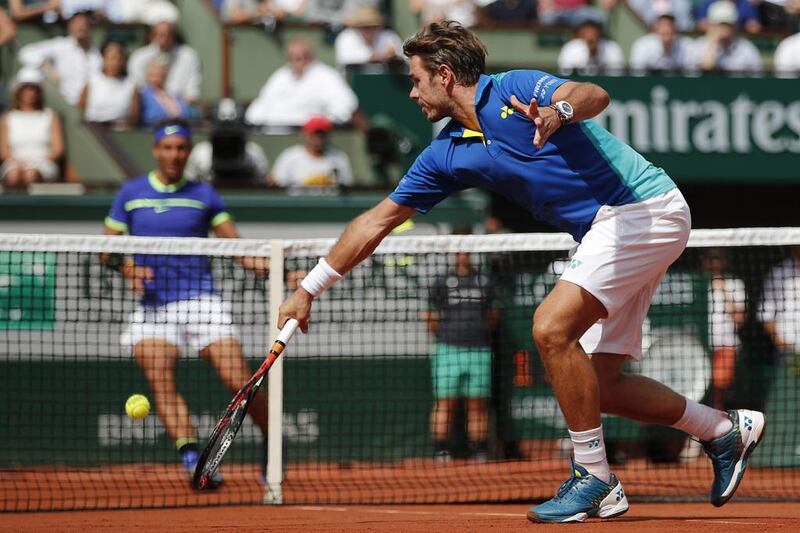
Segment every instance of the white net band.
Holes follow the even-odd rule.
[[[20,234],[0,234],[0,251],[52,251],[98,253],[195,255],[218,256],[269,256],[271,243],[276,241],[251,239],[174,238],[115,236]],[[569,235],[561,233],[517,233],[494,235],[456,235],[389,237],[376,250],[375,254],[418,253],[450,253],[460,251],[482,253],[520,251],[553,251],[568,250],[576,244]],[[756,228],[700,229],[693,230],[688,245],[695,248],[712,247],[779,246],[800,244],[800,228]],[[280,241],[286,257],[312,257],[325,255],[336,239],[296,239]]]

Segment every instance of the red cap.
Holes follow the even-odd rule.
[[[316,116],[309,119],[303,126],[302,130],[306,133],[325,132],[329,132],[332,130],[333,126],[332,122],[327,118],[323,116]]]

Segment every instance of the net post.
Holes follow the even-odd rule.
[[[283,472],[282,426],[283,414],[283,358],[279,357],[275,362],[268,373],[268,420],[266,484],[263,502],[267,504],[283,504],[282,488]],[[269,313],[269,323],[268,332],[270,341],[278,335],[279,331],[277,325],[279,306],[283,300],[284,292],[284,257],[283,240],[270,240]]]

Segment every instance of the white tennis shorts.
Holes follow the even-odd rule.
[[[131,348],[144,339],[162,339],[183,349],[188,348],[196,353],[220,339],[229,337],[238,338],[239,332],[233,321],[230,302],[225,301],[218,296],[209,294],[192,299],[176,301],[160,307],[150,307],[140,306],[131,314],[128,327],[121,336],[120,341],[121,345]]]
[[[603,206],[597,214],[590,229],[576,249],[561,278],[581,287],[597,298],[606,308],[608,316],[589,328],[579,341],[587,354],[600,353],[625,354],[639,361],[642,353],[642,327],[655,292],[668,267],[680,256],[688,241],[691,225],[691,217],[688,205],[678,188],[660,196],[624,206]]]

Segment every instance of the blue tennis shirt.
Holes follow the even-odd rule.
[[[539,150],[532,144],[536,126],[527,117],[512,108],[511,95],[526,103],[535,98],[539,106],[550,106],[553,92],[566,81],[541,71],[517,70],[493,75],[482,75],[479,81],[474,104],[482,132],[471,131],[453,120],[419,156],[390,197],[395,202],[425,213],[451,193],[474,187],[479,187],[504,195],[530,211],[534,217],[569,233],[579,242],[589,229],[596,214],[602,205],[618,206],[633,203],[664,194],[677,187],[663,169],[656,167],[635,151],[593,121],[580,121],[558,129]]]
[[[209,229],[231,219],[215,189],[210,184],[182,181],[166,186],[152,173],[129,180],[121,187],[104,222],[111,229],[137,236],[178,237],[208,237]],[[161,306],[175,301],[189,299],[215,292],[209,259],[204,256],[137,254],[134,258],[137,265],[147,266],[153,269],[154,278],[147,282],[140,302],[145,306]]]

